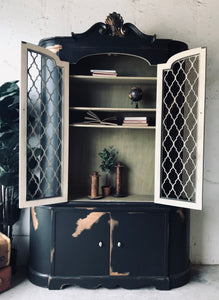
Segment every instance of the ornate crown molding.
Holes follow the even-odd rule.
[[[124,21],[121,15],[115,12],[113,12],[108,15],[105,21],[105,23],[98,23],[99,27],[99,33],[105,35],[113,36],[123,38],[130,32],[131,32],[135,33],[138,37],[150,43],[154,42],[156,39],[156,35],[147,35],[143,33],[134,25],[130,23],[124,23]]]
[[[104,23],[108,25],[108,29],[110,29],[110,32],[112,36],[124,37],[125,33],[125,31],[123,27],[124,21],[121,15],[115,12],[113,12],[108,15]]]

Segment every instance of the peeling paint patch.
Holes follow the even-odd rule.
[[[53,263],[53,261],[55,249],[54,248],[51,250],[50,257],[50,262]]]
[[[112,266],[110,269],[110,276],[129,276],[130,272],[121,273],[115,272],[112,271]]]
[[[110,257],[109,261],[110,265],[109,266],[109,270],[110,276],[127,276],[131,273],[129,272],[122,273],[116,272],[114,272],[112,266],[112,258],[113,242],[113,232],[115,227],[119,225],[119,222],[116,220],[112,219],[112,218],[111,216],[109,223],[110,221]]]
[[[113,272],[112,265],[112,258],[113,242],[113,233],[115,226],[118,226],[119,224],[120,223],[116,220],[114,220],[111,216],[109,221],[110,227],[110,249],[109,266],[109,272],[111,276],[117,276],[122,275],[117,272]]]
[[[106,213],[103,212],[93,212],[88,215],[87,216],[86,218],[82,219],[80,218],[77,222],[77,227],[75,231],[72,235],[73,237],[77,237],[85,230],[90,230],[93,225],[98,222],[101,217]]]
[[[51,51],[56,54],[58,52],[60,52],[58,51],[62,49],[62,45],[57,45],[59,44],[52,46],[48,46],[45,48]]]
[[[185,219],[185,216],[182,210],[183,209],[179,209],[175,212],[178,213],[182,221],[183,223]]]
[[[35,232],[38,228],[38,224],[39,225],[35,210],[35,208],[33,207],[31,207],[31,213],[33,225]]]

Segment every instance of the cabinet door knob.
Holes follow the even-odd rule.
[[[103,242],[101,240],[98,244],[99,247],[103,247]]]
[[[122,245],[122,244],[119,240],[117,243],[117,247],[121,247]]]

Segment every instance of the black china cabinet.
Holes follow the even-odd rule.
[[[190,209],[202,209],[204,113],[206,48],[189,49],[185,43],[167,39],[158,39],[154,36],[143,34],[133,24],[125,23],[119,14],[112,13],[107,18],[105,23],[96,23],[86,32],[65,37],[54,37],[41,40],[38,46],[22,42],[22,78],[20,112],[20,207],[31,207],[30,256],[28,267],[28,277],[35,284],[53,289],[76,284],[83,287],[94,288],[100,286],[134,288],[151,285],[159,289],[168,289],[183,285],[189,280],[190,267],[189,254],[189,227]],[[99,152],[105,147],[114,146],[118,153],[118,159],[123,165],[121,182],[123,194],[115,197],[113,193],[107,197],[90,199],[91,177],[92,172],[97,171],[101,173]],[[137,105],[130,100],[129,95],[131,89],[137,87],[141,92],[141,99]],[[103,185],[104,175],[98,176],[99,186]],[[115,173],[111,177],[111,185],[115,188]],[[86,117],[91,115],[97,118],[93,121]],[[105,119],[114,121],[106,124]]]

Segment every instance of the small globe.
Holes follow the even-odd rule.
[[[131,101],[136,102],[140,101],[142,99],[143,93],[141,88],[137,87],[133,87],[133,89],[132,87],[129,93],[129,97]]]

